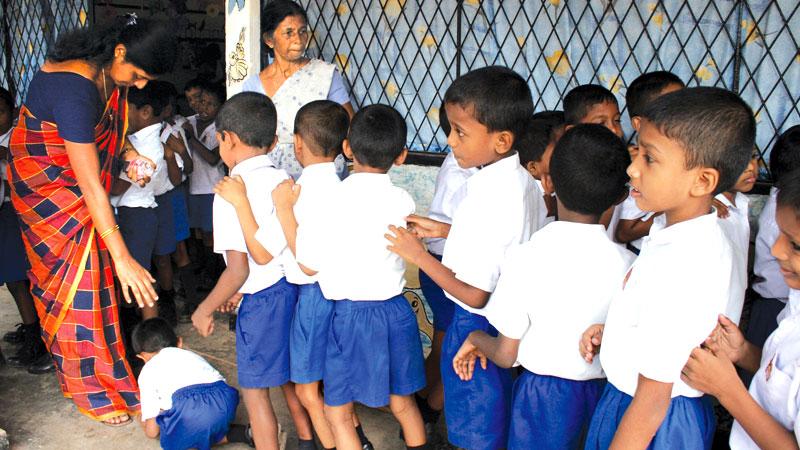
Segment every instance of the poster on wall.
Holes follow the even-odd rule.
[[[245,79],[253,74],[258,72],[260,59],[260,2],[256,0],[225,0],[226,4],[225,15],[225,52],[224,56],[225,70],[225,81],[228,97],[240,92]]]

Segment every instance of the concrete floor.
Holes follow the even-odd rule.
[[[0,369],[0,428],[7,431],[13,449],[42,449],[79,450],[112,448],[116,450],[159,449],[158,440],[150,440],[145,437],[137,422],[124,427],[112,428],[89,419],[79,413],[71,401],[63,397],[54,374],[30,375],[26,371],[6,366]],[[203,340],[189,325],[179,325],[178,332],[183,338],[186,347],[201,354],[223,374],[231,385],[237,386],[235,363],[235,335],[227,328],[227,317],[219,317],[217,321],[215,334]],[[380,410],[359,407],[358,412],[368,436],[378,450],[405,449],[404,443],[398,439],[398,426],[391,414]],[[273,403],[283,430],[284,447],[289,450],[297,448],[297,437],[282,395],[279,389],[272,392]],[[19,319],[13,300],[5,288],[0,287],[0,335],[12,329]],[[241,403],[237,415],[237,423],[247,423],[245,407]],[[14,346],[0,341],[3,353],[7,356],[14,354]],[[250,447],[240,444],[223,447],[233,449],[245,449]]]

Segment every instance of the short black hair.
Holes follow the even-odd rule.
[[[281,22],[288,17],[295,16],[301,16],[307,25],[308,21],[306,12],[300,4],[290,0],[274,0],[265,4],[262,10],[260,23],[262,36],[265,34],[272,36]],[[273,50],[264,44],[262,38],[262,44],[266,50],[267,54],[273,55]]]
[[[769,168],[773,181],[779,182],[784,174],[788,173],[800,168],[800,125],[795,125],[788,129],[780,135],[774,144],[769,155]]]
[[[14,109],[15,103],[14,99],[8,90],[0,86],[0,101],[5,102],[10,110],[13,111]]]
[[[628,87],[625,96],[627,111],[630,117],[639,116],[644,107],[658,97],[665,88],[671,85],[679,85],[685,88],[685,83],[676,75],[668,71],[656,71],[643,74],[636,78]]]
[[[221,107],[215,119],[216,131],[221,134],[225,131],[236,134],[245,145],[258,148],[269,148],[274,141],[277,125],[277,113],[273,102],[265,95],[254,92],[241,92],[228,99]]]
[[[545,110],[533,114],[534,119],[542,120],[546,121],[554,126],[562,126],[566,123],[565,119],[564,112],[560,110]]]
[[[134,86],[130,87],[128,91],[128,103],[135,105],[137,108],[141,108],[145,106],[151,106],[153,111],[153,115],[157,116],[161,114],[164,108],[168,105],[169,97],[165,96],[163,91],[159,89],[159,85],[149,81],[145,87],[140,89]]]
[[[776,202],[777,202],[777,207],[786,207],[791,208],[797,218],[800,219],[800,169],[796,169],[792,171],[784,174],[783,175],[777,186],[778,190]]]
[[[162,75],[171,71],[177,58],[177,43],[174,24],[166,21],[127,14],[116,18],[110,25],[101,27],[92,25],[85,28],[77,28],[64,32],[48,50],[47,59],[56,62],[62,62],[70,60],[86,60],[102,66],[112,61],[116,45],[121,44],[126,47],[125,59],[129,62],[153,76]]]
[[[524,167],[530,162],[536,162],[540,161],[551,139],[553,124],[547,120],[537,119],[532,116],[529,120],[527,126],[514,142],[514,149],[519,153],[520,164]]]
[[[611,206],[625,195],[629,178],[626,171],[631,162],[630,155],[624,142],[612,132],[603,126],[595,124],[579,124],[566,131],[556,144],[550,163],[550,173],[556,195],[561,203],[569,210],[588,215],[599,216]]]
[[[444,102],[440,106],[438,113],[439,124],[442,130],[445,134],[445,136],[449,136],[451,131],[451,127],[448,119]]]
[[[396,159],[405,150],[407,135],[407,124],[399,112],[390,106],[381,104],[373,104],[362,109],[352,118],[348,138],[350,147],[354,156],[360,164],[386,171],[390,169]]]
[[[729,190],[736,182],[751,159],[755,143],[756,124],[752,110],[738,95],[725,89],[713,87],[693,87],[680,90],[658,97],[642,111],[641,117],[654,125],[664,136],[680,144],[685,152],[685,168],[706,167],[716,169],[719,173],[719,180],[714,195]]]
[[[186,82],[182,91],[186,92],[192,89],[197,88],[202,90],[204,86],[210,82],[204,78],[200,77],[196,77]]]
[[[445,92],[444,104],[455,104],[465,109],[473,108],[473,116],[478,122],[487,127],[489,132],[510,131],[516,139],[523,131],[527,121],[533,113],[533,104],[531,90],[523,77],[509,68],[498,66],[490,66],[471,71],[457,78]]]
[[[566,125],[577,125],[586,117],[592,107],[599,104],[608,103],[613,103],[618,106],[617,99],[611,91],[601,85],[591,84],[586,84],[575,87],[567,93],[563,100],[563,108]]]
[[[301,107],[296,114],[294,124],[294,133],[300,135],[305,141],[309,148],[316,156],[331,157],[340,154],[342,150],[342,143],[347,136],[349,125],[349,115],[341,104],[328,100],[317,100],[308,103]]]
[[[155,317],[143,321],[136,326],[131,335],[131,344],[135,353],[138,354],[143,352],[150,353],[155,353],[167,347],[176,347],[178,343],[178,338],[173,329],[165,319],[159,317]]]
[[[202,84],[200,87],[203,92],[206,92],[216,97],[220,104],[224,103],[226,99],[226,90],[225,86],[221,83],[216,83],[211,82]]]

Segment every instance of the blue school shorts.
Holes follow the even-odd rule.
[[[214,194],[190,194],[188,202],[189,220],[189,224],[190,228],[195,228],[207,232],[213,232],[213,204]]]
[[[334,307],[334,302],[326,299],[323,295],[318,283],[298,285],[298,299],[292,324],[289,342],[290,348],[290,378],[292,382],[300,384],[312,383],[322,380],[324,371],[329,327]]]
[[[154,251],[154,255],[169,255],[175,252],[177,245],[177,241],[175,237],[175,226],[173,206],[170,191],[159,196],[154,197],[158,206],[156,207],[157,225],[156,237]]]
[[[144,269],[149,271],[151,268],[151,260],[155,248],[157,232],[157,220],[156,208],[130,207],[118,207],[117,212],[118,222],[123,239],[131,255]]]
[[[672,398],[665,418],[648,447],[653,450],[668,449],[701,450],[711,448],[716,426],[716,421],[712,405],[708,397],[689,397],[680,396]],[[609,447],[625,412],[633,398],[618,389],[608,382],[591,421],[585,448],[589,450],[604,450]]]
[[[183,183],[166,194],[171,194],[171,199],[173,204],[173,208],[175,228],[175,236],[176,242],[180,242],[189,238],[190,234],[189,219],[189,215],[187,203],[188,194],[186,188],[186,183]]]
[[[505,448],[508,441],[508,431],[511,409],[512,379],[510,370],[500,368],[489,360],[485,370],[477,366],[470,381],[462,381],[455,372],[452,365],[453,358],[471,331],[482,330],[493,336],[497,336],[497,332],[489,323],[485,317],[471,313],[456,305],[453,320],[446,333],[442,348],[441,367],[445,398],[444,408],[449,440],[452,444],[462,448],[473,450]]]
[[[254,294],[245,294],[238,312],[236,328],[236,338],[237,368],[239,385],[243,388],[257,389],[281,386],[289,381],[290,371],[289,338],[297,297],[297,286],[288,282],[283,278],[276,283]]]
[[[455,308],[455,303],[446,296],[442,288],[437,285],[424,271],[420,269],[419,276],[420,286],[424,296],[433,313],[433,324],[435,331],[446,331],[451,324]],[[429,253],[441,262],[442,256],[433,253]]]
[[[508,450],[524,450],[534,448],[544,450],[558,450],[583,449],[592,415],[605,387],[606,379],[600,379],[581,381],[565,379],[553,376],[539,375],[526,370],[514,382]]]
[[[183,450],[191,448],[202,450],[208,450],[223,439],[228,432],[230,423],[234,420],[239,400],[238,391],[221,380],[213,383],[193,385],[179,389],[172,396],[173,405],[171,409],[162,412],[155,418],[160,428],[160,443],[162,448],[166,450]]]
[[[15,210],[11,202],[2,202],[0,205],[0,254],[2,254],[2,258],[0,258],[0,284],[27,280],[27,272],[30,268],[23,242],[21,228],[19,220]]]
[[[334,310],[329,332],[324,375],[324,400],[326,405],[339,406],[352,402],[358,402],[370,407],[380,407],[389,404],[390,395],[407,396],[425,387],[424,360],[417,319],[405,297],[399,295],[384,301],[361,301],[339,300],[334,302]]]

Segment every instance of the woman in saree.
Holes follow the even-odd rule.
[[[111,426],[127,424],[139,409],[139,394],[136,381],[127,362],[119,323],[118,306],[114,280],[116,276],[126,301],[152,305],[156,298],[150,274],[135,262],[118,232],[108,195],[112,181],[125,162],[133,162],[126,174],[141,185],[148,180],[138,168],[145,160],[132,149],[122,150],[127,121],[127,87],[143,87],[148,81],[170,70],[176,54],[172,33],[166,24],[139,19],[130,14],[108,29],[80,29],[64,33],[49,50],[45,63],[32,79],[9,145],[10,161],[8,172],[13,204],[20,218],[24,245],[31,267],[28,274],[45,344],[53,357],[57,374],[64,396],[72,399],[81,413]]]
[[[294,154],[293,131],[295,115],[302,106],[312,101],[327,99],[342,104],[352,118],[353,108],[342,78],[334,65],[320,60],[307,58],[305,54],[310,38],[306,13],[301,6],[291,0],[276,0],[265,4],[261,17],[261,29],[263,41],[273,61],[260,72],[246,79],[242,87],[243,91],[259,92],[271,98],[277,110],[278,118],[277,134],[278,142],[270,154],[276,167],[286,170],[292,178],[297,179],[303,170]],[[343,178],[346,173],[345,158],[340,154],[335,161],[338,175]]]

